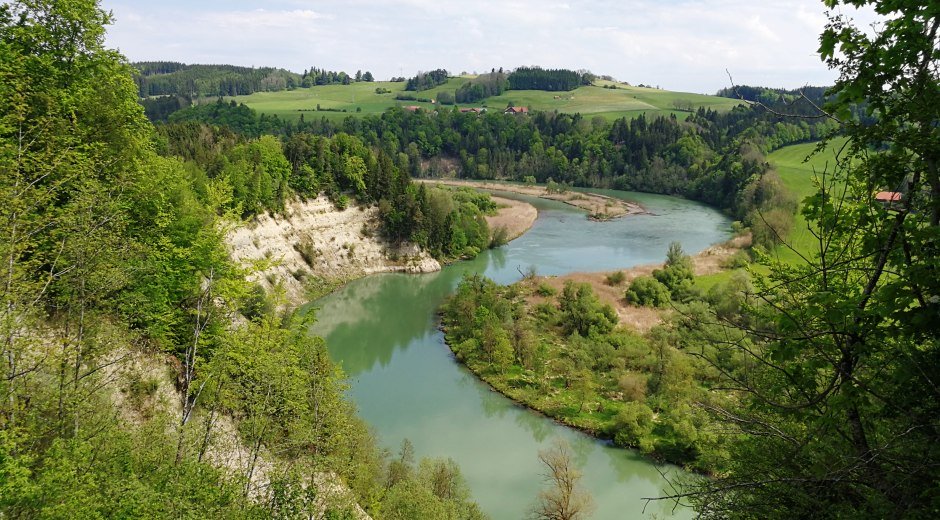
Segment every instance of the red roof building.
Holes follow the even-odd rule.
[[[896,192],[883,191],[879,192],[875,196],[875,200],[882,203],[895,203],[900,202],[902,197],[902,193]]]
[[[882,191],[877,193],[875,196],[875,201],[880,204],[886,209],[890,211],[897,211],[901,209],[901,202],[903,194],[899,192]]]
[[[504,113],[509,114],[527,114],[529,111],[528,107],[511,106],[506,109]]]

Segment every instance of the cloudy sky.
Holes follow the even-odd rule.
[[[825,24],[824,5],[818,0],[594,0],[269,0],[165,0],[159,1],[103,0],[103,7],[112,11],[116,19],[108,34],[108,45],[119,48],[131,61],[154,60],[282,67],[299,72],[311,67],[348,71],[371,70],[378,80],[443,67],[454,73],[533,65],[589,70],[636,84],[659,85],[666,89],[706,93],[731,85],[726,68],[736,83],[781,87],[830,84],[836,76],[820,62],[816,53],[818,35]],[[873,19],[868,13],[849,13],[863,24]]]

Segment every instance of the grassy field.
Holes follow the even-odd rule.
[[[566,113],[580,113],[590,117],[598,115],[610,120],[622,117],[636,117],[640,114],[675,114],[682,119],[688,112],[677,111],[675,105],[676,101],[696,107],[703,106],[722,111],[729,110],[739,102],[729,98],[619,85],[617,89],[601,88],[611,82],[599,81],[597,86],[587,86],[568,92],[524,91],[508,91],[499,96],[489,98],[480,103],[461,105],[466,107],[481,106],[501,110],[511,103],[518,106],[527,106],[535,110],[555,110]],[[238,102],[243,103],[259,112],[293,120],[299,119],[300,115],[340,120],[350,115],[359,116],[380,113],[395,105],[415,105],[427,108],[438,108],[430,103],[396,100],[395,95],[404,91],[404,83],[379,82],[363,83],[344,85],[332,85],[278,92],[263,92],[233,98]],[[470,78],[450,78],[446,84],[414,94],[418,97],[434,99],[439,92],[447,90],[453,92]],[[322,109],[339,109],[347,112],[315,111],[318,103]],[[391,90],[386,94],[376,94],[377,87]]]
[[[827,171],[832,172],[835,161],[835,155],[844,142],[843,138],[832,141],[826,149],[813,155],[818,143],[806,143],[785,147],[770,154],[767,159],[776,169],[786,187],[794,193],[799,202],[817,190],[817,176]],[[808,228],[805,218],[798,211],[790,238],[790,248],[779,245],[773,253],[781,260],[789,263],[802,261],[800,254],[807,255],[812,254],[818,247],[816,239]]]
[[[767,158],[779,174],[784,185],[801,201],[816,191],[817,174],[832,170],[836,153],[843,144],[845,139],[836,139],[824,150],[813,155],[818,143],[807,143],[788,146],[771,153]],[[788,263],[803,262],[802,256],[810,256],[818,247],[816,239],[808,228],[805,218],[797,211],[788,246],[779,246],[770,252],[775,258]],[[707,290],[717,284],[727,281],[732,275],[733,271],[725,271],[711,275],[696,277],[696,286],[703,290]]]

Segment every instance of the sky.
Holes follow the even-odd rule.
[[[108,46],[117,48],[132,61],[166,60],[183,62],[283,67],[299,73],[311,67],[353,73],[368,70],[379,80],[445,67],[452,74],[531,65],[553,68],[585,69],[634,84],[646,84],[677,91],[711,93],[734,84],[794,88],[806,85],[830,85],[837,76],[818,59],[818,36],[826,23],[825,8],[820,0],[593,0],[269,0],[168,0],[156,1],[102,0],[102,6],[116,18],[107,35]],[[845,12],[865,26],[875,19],[870,12]]]

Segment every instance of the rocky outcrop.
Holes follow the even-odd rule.
[[[287,204],[283,214],[259,216],[249,223],[237,226],[228,233],[226,238],[233,259],[252,268],[250,279],[259,282],[269,291],[280,284],[289,304],[298,305],[307,302],[307,285],[313,281],[326,282],[345,282],[370,274],[384,272],[424,273],[441,270],[441,264],[416,245],[409,243],[398,245],[392,244],[380,237],[378,211],[375,206],[351,206],[344,210],[339,210],[323,196],[307,201],[295,200]]]

